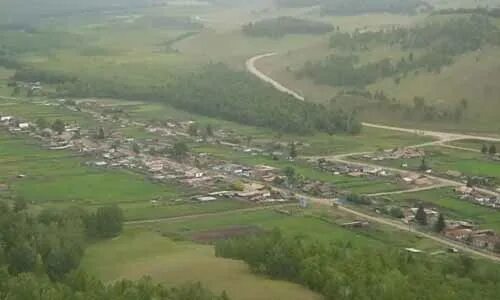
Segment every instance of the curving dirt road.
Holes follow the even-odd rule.
[[[468,139],[476,139],[493,142],[500,142],[500,137],[493,137],[454,133],[450,133],[437,131],[416,129],[417,128],[406,128],[373,123],[363,122],[363,126],[374,128],[410,133],[433,137],[443,142],[447,142],[455,140]],[[260,79],[274,86],[279,91],[290,94],[298,100],[305,101],[305,98],[293,90],[283,85],[259,70],[255,65],[257,61],[267,57],[270,57],[278,55],[278,53],[273,52],[271,53],[262,54],[252,57],[246,61],[246,67],[248,71]]]

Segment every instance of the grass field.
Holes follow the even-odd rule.
[[[3,183],[7,184],[14,197],[21,197],[30,202],[37,204],[49,202],[55,202],[79,204],[93,204],[116,203],[142,200],[147,202],[153,198],[172,198],[177,197],[182,193],[179,188],[172,186],[155,184],[147,180],[142,176],[123,171],[101,170],[84,166],[82,158],[65,151],[52,151],[43,149],[33,141],[11,136],[1,132],[0,137],[0,168],[1,172],[0,179]],[[26,178],[16,178],[20,174],[24,174]]]
[[[200,281],[214,292],[222,292],[224,289],[233,300],[251,300],[255,299],[270,300],[303,300],[322,299],[318,295],[298,285],[282,281],[272,280],[252,274],[248,268],[243,262],[215,257],[213,246],[195,244],[188,242],[175,242],[155,233],[138,229],[130,229],[116,239],[99,243],[89,247],[83,261],[83,268],[93,274],[107,281],[122,278],[136,279],[146,275],[151,277],[156,281],[171,285]]]
[[[156,281],[174,285],[190,281],[199,281],[217,293],[225,289],[232,299],[273,299],[322,299],[299,285],[269,279],[252,274],[243,262],[214,257],[213,246],[196,244],[178,239],[172,240],[166,237],[171,236],[188,238],[201,231],[212,230],[222,230],[239,226],[257,226],[265,230],[280,228],[285,234],[302,235],[324,243],[335,242],[347,243],[354,247],[360,246],[381,247],[415,247],[431,252],[442,248],[431,241],[382,226],[372,225],[367,229],[345,229],[336,224],[352,221],[352,217],[343,213],[314,207],[306,210],[291,209],[293,215],[287,215],[270,210],[249,212],[239,212],[215,216],[208,216],[151,224],[129,226],[121,236],[112,240],[100,242],[90,246],[87,251],[82,265],[84,269],[108,282],[120,278],[139,278],[145,275],[150,276]]]
[[[444,189],[439,189],[414,193],[395,195],[388,196],[392,200],[405,203],[422,201],[439,207],[445,214],[447,218],[452,218],[464,220],[470,220],[477,223],[483,228],[488,228],[496,230],[500,230],[500,212],[496,210],[477,205],[458,198],[456,194],[449,188],[442,188]]]

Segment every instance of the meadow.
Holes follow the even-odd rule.
[[[38,205],[50,202],[59,203],[86,204],[107,204],[142,200],[149,201],[153,198],[172,198],[182,194],[177,187],[165,185],[157,185],[147,180],[142,176],[125,171],[113,170],[102,170],[84,166],[82,157],[66,151],[52,151],[41,148],[36,142],[10,135],[2,132],[0,136],[0,158],[1,180],[9,186],[9,190],[14,198],[20,197],[29,202]],[[19,178],[19,175],[24,175],[24,178]]]
[[[118,278],[138,279],[146,274],[156,281],[171,285],[200,281],[207,287],[216,292],[226,291],[231,299],[242,300],[261,299],[265,300],[286,299],[308,300],[321,299],[320,296],[296,284],[270,279],[252,274],[244,262],[215,257],[213,246],[196,244],[189,242],[175,242],[156,233],[139,229],[127,229],[119,238],[90,246],[82,263],[83,269],[109,282]]]
[[[236,300],[257,299],[321,299],[316,295],[297,285],[276,280],[272,280],[252,274],[246,265],[240,261],[224,259],[215,257],[213,246],[205,244],[198,244],[188,241],[199,232],[223,230],[244,226],[251,226],[267,230],[279,228],[286,234],[306,236],[322,243],[338,242],[354,247],[358,246],[385,247],[416,247],[432,253],[442,248],[433,242],[383,226],[372,224],[366,229],[344,229],[337,224],[352,221],[352,217],[341,212],[314,207],[304,210],[288,207],[291,215],[280,213],[271,209],[258,211],[237,212],[214,216],[202,216],[195,218],[178,219],[152,224],[131,224],[119,238],[94,244],[89,247],[83,262],[83,269],[107,281],[123,278],[137,279],[146,273],[156,281],[172,285],[192,281],[200,281],[214,291],[226,290],[229,296]]]

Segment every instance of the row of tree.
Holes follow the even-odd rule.
[[[321,13],[329,15],[354,15],[370,13],[384,13],[407,14],[414,14],[420,11],[433,9],[431,5],[425,1],[421,0],[320,0],[321,4]]]
[[[216,246],[216,254],[223,257],[244,260],[254,272],[278,278],[300,283],[324,295],[325,299],[340,300],[392,300],[409,299],[430,300],[439,299],[443,300],[468,299],[497,299],[500,288],[500,274],[498,264],[483,264],[465,256],[443,257],[437,258],[422,254],[416,255],[397,249],[365,247],[353,247],[349,244],[337,243],[327,245],[300,237],[289,237],[276,230],[270,233],[239,239],[218,242]]]
[[[293,17],[284,16],[276,18],[261,20],[262,21],[252,22],[242,26],[243,33],[252,36],[279,38],[289,34],[324,34],[332,31],[335,28],[330,24],[320,22],[301,19]]]

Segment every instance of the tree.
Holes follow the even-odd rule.
[[[97,138],[102,140],[103,139],[105,138],[105,133],[103,127],[100,127],[98,131],[98,133]]]
[[[18,96],[21,92],[21,91],[20,87],[16,85],[13,90],[11,95],[14,96]]]
[[[35,122],[39,129],[45,129],[49,127],[50,125],[48,121],[44,118],[43,117],[39,117],[36,121],[37,122]]]
[[[95,218],[96,230],[97,237],[105,238],[109,238],[117,236],[121,233],[123,225],[123,213],[121,209],[116,205],[111,206],[107,206],[98,208],[95,214]]]
[[[135,143],[133,143],[132,148],[133,152],[136,154],[140,154],[141,150],[139,144]]]
[[[389,212],[392,217],[397,218],[399,219],[404,217],[404,214],[401,208],[399,207],[392,207]]]
[[[36,264],[36,260],[37,254],[33,247],[26,243],[21,244],[14,247],[10,250],[8,259],[9,265],[9,272],[16,274],[26,272],[30,272],[34,271]]]
[[[284,173],[287,178],[290,182],[292,182],[296,179],[295,178],[296,173],[294,168],[290,166],[288,166],[284,169]]]
[[[175,159],[180,160],[182,160],[187,157],[189,150],[189,149],[186,143],[182,142],[178,142],[174,144],[172,150],[172,155]]]
[[[481,150],[481,151],[483,154],[487,154],[489,150],[488,146],[485,144],[483,144]]]
[[[207,124],[205,130],[206,135],[210,137],[212,137],[214,134],[213,128],[211,124]]]
[[[15,212],[19,212],[24,210],[27,209],[27,205],[28,207],[26,200],[23,198],[17,198],[14,203],[14,210]]]
[[[423,157],[422,158],[421,163],[419,167],[419,170],[422,171],[427,171],[429,168],[428,164],[427,164],[425,156]]]
[[[295,159],[297,157],[297,153],[296,146],[295,142],[292,142],[290,145],[289,157],[293,159]]]
[[[65,129],[65,125],[63,121],[59,119],[56,119],[53,123],[51,127],[52,130],[59,134],[59,135],[63,133]]]
[[[442,231],[446,228],[446,224],[444,216],[442,213],[440,213],[436,222],[434,226],[434,230],[439,233],[444,232]]]
[[[188,128],[188,134],[193,137],[198,135],[198,127],[197,123],[191,123]]]
[[[427,215],[423,206],[421,205],[420,205],[417,211],[415,217],[415,221],[416,219],[417,223],[424,226],[427,225]]]
[[[490,155],[495,155],[497,152],[496,146],[495,144],[491,144],[489,148],[489,151],[488,151]]]

